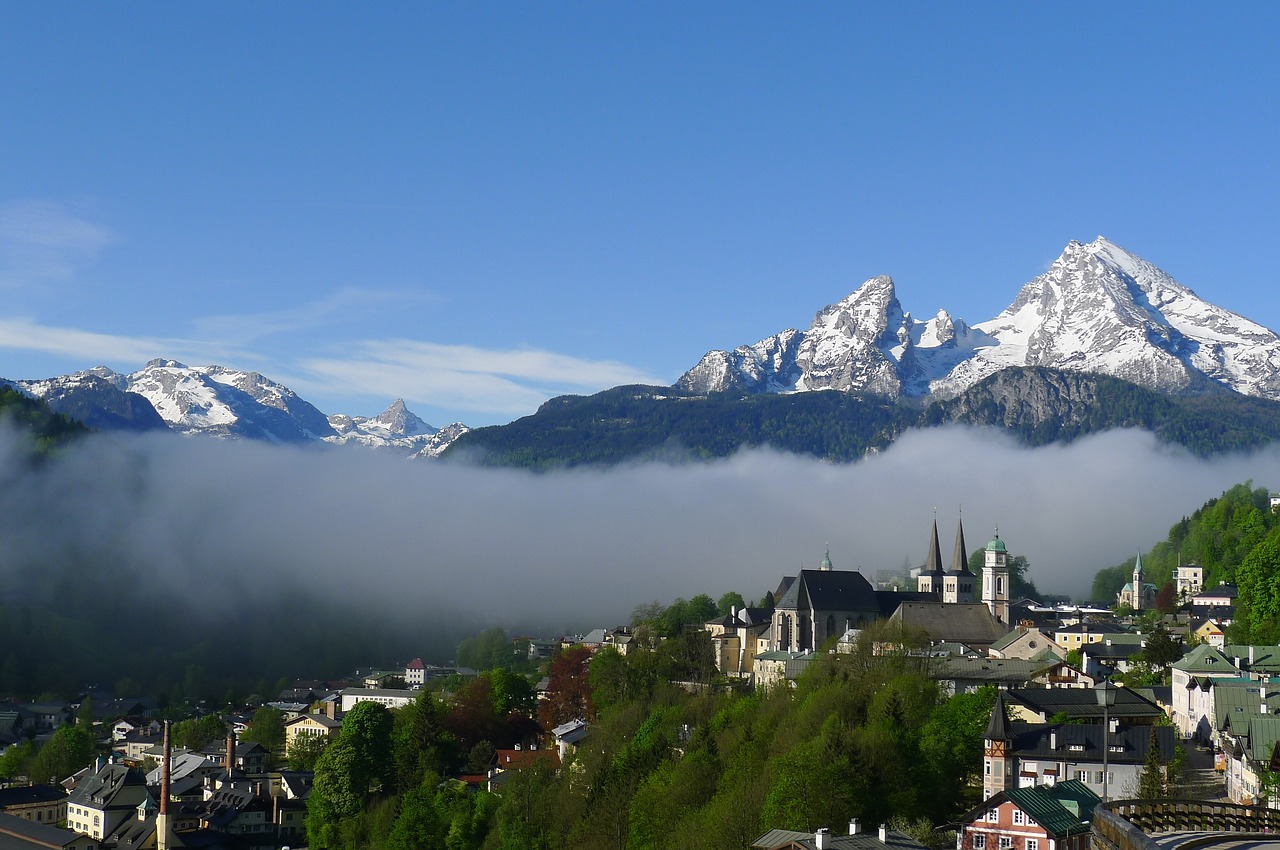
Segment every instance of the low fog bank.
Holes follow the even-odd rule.
[[[1256,486],[1280,486],[1280,450],[1201,461],[1139,432],[1112,432],[1063,447],[1024,449],[998,433],[952,427],[911,433],[881,455],[843,466],[761,450],[708,465],[647,465],[545,474],[404,461],[358,451],[314,451],[167,436],[94,436],[33,470],[20,467],[12,434],[1,437],[0,567],[7,582],[59,557],[89,571],[126,563],[178,600],[197,597],[206,612],[232,603],[245,592],[280,593],[286,605],[302,585],[321,597],[408,618],[565,631],[624,622],[638,603],[736,590],[755,600],[799,567],[817,567],[827,546],[837,569],[861,568],[867,573],[923,562],[935,508],[945,557],[949,559],[961,505],[970,550],[984,545],[997,526],[1011,553],[1027,555],[1040,590],[1083,596],[1097,572],[1164,538],[1170,525],[1234,483],[1252,478]]]

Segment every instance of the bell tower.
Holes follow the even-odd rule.
[[[982,581],[982,600],[996,619],[1002,623],[1008,625],[1009,619],[1009,574],[1007,550],[1004,541],[1000,539],[997,529],[994,538],[986,545]]]
[[[1002,692],[997,691],[997,698],[989,725],[984,737],[984,757],[983,798],[988,799],[995,794],[1012,787],[1013,759],[1012,747],[1013,738],[1006,715]]]

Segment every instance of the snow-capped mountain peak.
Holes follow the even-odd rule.
[[[734,387],[756,391],[830,389],[895,397],[958,393],[997,371],[1014,366],[1044,366],[1067,370],[1099,372],[1171,393],[1193,390],[1206,378],[1246,394],[1280,399],[1280,337],[1266,328],[1209,303],[1152,264],[1100,236],[1091,243],[1070,242],[1046,272],[1025,284],[1009,307],[993,319],[971,326],[942,309],[925,323],[902,311],[890,277],[872,278],[847,297],[820,311],[807,332],[786,331],[795,354],[783,375],[771,370],[768,358],[743,358],[742,353],[758,353],[769,340],[729,353],[712,351],[680,380],[678,386],[699,391]]]
[[[290,389],[256,372],[237,370],[217,365],[191,367],[172,359],[157,358],[132,374],[120,374],[102,365],[71,375],[39,381],[17,381],[13,384],[26,393],[45,399],[55,409],[107,430],[166,428],[185,434],[263,440],[275,443],[311,443],[352,444],[393,451],[408,457],[435,457],[468,428],[459,422],[438,430],[411,412],[400,398],[376,417],[326,416]]]

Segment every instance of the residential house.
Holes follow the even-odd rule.
[[[1151,733],[1154,728],[1161,759],[1167,763],[1174,755],[1176,732],[1172,726],[1146,726],[1124,725],[1112,717],[1107,725],[1066,723],[1034,724],[1011,722],[1006,718],[1003,694],[999,694],[984,741],[984,796],[989,798],[1003,790],[1074,780],[1082,782],[1099,795],[1105,788],[1114,796],[1136,788],[1138,778],[1147,757]],[[1103,770],[1104,747],[1107,761],[1106,777]]]
[[[332,718],[325,714],[313,713],[304,715],[294,720],[287,722],[285,726],[286,744],[286,752],[293,747],[296,739],[300,736],[322,736],[333,738],[337,736],[341,729],[342,724],[340,720]]]
[[[1059,660],[1035,661],[981,657],[946,656],[930,659],[928,670],[929,676],[939,682],[941,688],[948,695],[974,692],[985,686],[995,686],[1003,689],[1028,686],[1034,682],[1047,686],[1050,678],[1066,665]]]
[[[124,717],[117,720],[111,727],[111,739],[115,742],[123,741],[130,733],[157,734],[162,730],[159,722],[151,718],[143,717]]]
[[[990,656],[997,658],[1032,660],[1041,660],[1047,652],[1059,659],[1065,658],[1066,652],[1055,643],[1051,634],[1035,626],[1030,621],[1022,620],[1015,628],[993,643],[988,650]]]
[[[1225,645],[1224,625],[1212,619],[1205,619],[1190,624],[1188,631],[1196,643],[1203,643],[1218,649],[1223,649]]]
[[[402,689],[366,688],[346,688],[341,693],[341,712],[345,714],[351,710],[357,703],[367,701],[376,702],[389,709],[401,708],[417,700],[420,695],[418,691]]]
[[[32,784],[0,788],[0,812],[37,823],[55,824],[65,820],[68,795],[61,787],[42,784]]]
[[[20,711],[28,718],[27,727],[32,728],[39,734],[53,731],[62,725],[71,722],[73,716],[71,708],[67,703],[29,703],[20,707]]]
[[[553,640],[537,639],[531,639],[528,644],[527,657],[528,661],[538,661],[550,659],[555,653],[559,647],[559,643]]]
[[[405,666],[403,677],[405,684],[410,687],[423,685],[425,682],[425,665],[421,658],[414,658]]]
[[[1054,642],[1067,651],[1082,649],[1090,644],[1101,643],[1111,636],[1125,633],[1124,629],[1111,623],[1105,622],[1080,622],[1074,625],[1060,626],[1054,630]]]
[[[1205,606],[1215,608],[1234,608],[1238,597],[1238,588],[1234,585],[1223,583],[1211,589],[1199,591],[1192,596],[1191,601],[1193,606]]]
[[[756,653],[767,647],[769,630],[772,622],[770,610],[750,607],[739,609],[735,606],[730,613],[706,623],[703,628],[711,635],[715,652],[717,669],[724,676],[750,679],[754,670],[754,661]]]
[[[79,782],[67,801],[66,827],[102,842],[127,820],[136,816],[137,806],[147,800],[154,801],[146,785],[146,778],[141,770],[121,764],[109,763],[97,765],[94,771]]]
[[[235,741],[233,765],[247,774],[252,775],[265,773],[266,765],[269,753],[261,743]],[[202,752],[211,761],[225,763],[227,745],[224,740],[207,745]]]
[[[1090,837],[1092,813],[1101,798],[1081,781],[1065,780],[1054,784],[1005,789],[991,797],[961,818],[957,846],[958,850],[1088,850]]]
[[[1224,730],[1223,741],[1226,795],[1233,802],[1246,805],[1265,802],[1272,808],[1280,808],[1280,803],[1273,796],[1268,800],[1269,793],[1274,796],[1274,789],[1269,790],[1264,787],[1263,775],[1272,770],[1280,734],[1280,717],[1272,715],[1254,715],[1245,720],[1236,720],[1229,730]]]
[[[589,725],[585,720],[576,719],[552,728],[552,735],[559,759],[563,763],[570,755],[575,754],[588,733]]]
[[[1176,567],[1175,580],[1176,591],[1179,600],[1186,601],[1203,590],[1204,571],[1202,567],[1194,564],[1180,565]]]
[[[1182,737],[1208,742],[1213,739],[1215,727],[1213,705],[1212,680],[1243,678],[1241,667],[1236,665],[1241,657],[1229,658],[1226,652],[1202,643],[1192,649],[1178,661],[1171,664],[1172,692],[1172,720]]]

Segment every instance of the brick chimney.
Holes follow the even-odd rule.
[[[228,730],[226,745],[225,768],[229,775],[235,767],[235,733],[233,728]]]
[[[156,825],[157,843],[157,850],[169,850],[170,842],[169,806],[171,793],[171,748],[170,721],[164,720],[163,727],[162,755],[159,808]]]

